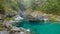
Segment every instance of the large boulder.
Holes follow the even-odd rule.
[[[33,12],[27,16],[27,19],[29,19],[29,21],[49,21],[51,17],[50,16],[49,14],[44,13],[37,11],[35,12]]]

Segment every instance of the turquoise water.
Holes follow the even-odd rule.
[[[23,27],[27,29],[28,27],[31,31],[31,34],[60,34],[60,24],[53,23],[49,23],[37,22],[23,22],[16,25],[18,27]]]

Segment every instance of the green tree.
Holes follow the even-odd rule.
[[[41,10],[43,10],[43,12],[47,13],[51,13],[54,14],[52,13],[59,15],[60,13],[60,4],[59,0],[47,0],[42,7]]]

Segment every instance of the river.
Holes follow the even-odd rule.
[[[31,31],[31,34],[60,34],[60,24],[47,22],[48,23],[40,22],[28,22],[24,21],[26,22],[23,21],[22,23],[19,23],[14,26],[21,27],[28,29],[28,27]]]

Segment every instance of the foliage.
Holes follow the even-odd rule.
[[[11,9],[10,13],[13,9],[13,11],[16,10],[14,11],[19,10],[19,6],[18,8],[16,0],[0,0],[0,7],[1,5],[0,10],[4,9],[2,10],[9,11],[9,9]]]
[[[37,10],[37,11],[41,11],[48,14],[56,14],[56,15],[60,15],[60,0],[47,0],[45,1],[45,0],[43,1],[43,3],[38,3],[41,2],[42,0],[37,0],[36,2],[35,0],[28,0],[28,1],[23,0],[23,2],[21,2],[22,0],[19,0],[17,1],[17,0],[0,0],[0,13],[4,12],[5,14],[4,15],[8,13],[9,14],[10,13],[10,14],[15,14],[16,13],[16,11],[18,11],[24,9],[25,10],[26,9],[27,12],[29,13],[30,11],[33,12],[34,11]],[[6,20],[10,20],[11,19],[14,20],[14,18],[6,18]],[[28,7],[28,9],[25,8]],[[52,19],[52,20],[55,20],[55,19]],[[30,6],[29,6],[30,3]],[[29,1],[31,1],[29,2]],[[23,3],[24,2],[24,3]],[[27,3],[27,4],[26,3]]]
[[[42,8],[42,10],[46,13],[50,13],[60,15],[59,12],[60,14],[60,4],[59,0],[47,0],[44,4]]]
[[[34,1],[31,6],[32,8],[33,12],[34,10],[42,10],[42,12],[47,13],[47,14],[55,14],[55,15],[60,15],[60,0],[47,0],[42,2],[42,3],[41,2],[42,0],[39,1],[39,0],[37,0],[38,2]],[[40,3],[39,3],[40,2]]]

